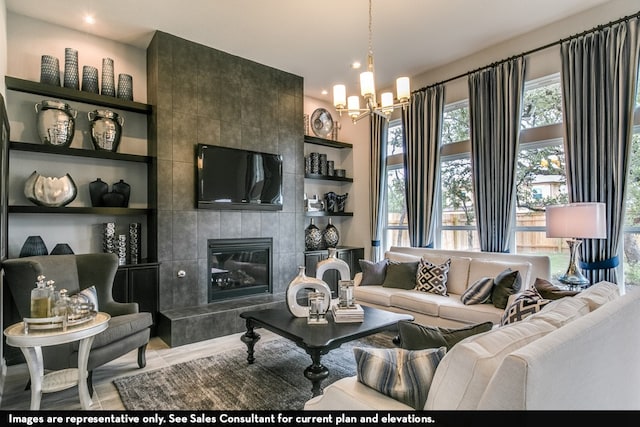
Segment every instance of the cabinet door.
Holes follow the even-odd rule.
[[[137,302],[139,306],[139,311],[150,312],[152,315],[154,324],[152,328],[152,335],[155,335],[155,328],[157,323],[158,299],[158,266],[135,267],[130,267],[128,275],[129,289],[129,301]]]
[[[113,285],[112,292],[113,299],[117,302],[125,303],[130,301],[128,295],[128,273],[126,269],[119,268],[116,272]]]

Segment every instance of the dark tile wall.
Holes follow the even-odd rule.
[[[158,182],[150,183],[151,199],[157,201],[158,257],[160,263],[160,311],[207,304],[206,282],[207,278],[206,241],[211,238],[272,237],[274,244],[274,293],[282,295],[288,283],[296,274],[298,265],[304,265],[303,166],[303,78],[161,32],[157,31],[147,51],[148,102],[153,105],[149,134],[151,154],[156,156],[155,175]],[[276,212],[195,209],[195,147],[198,142],[282,154],[284,174],[284,209]],[[179,270],[186,271],[186,278],[176,277]]]

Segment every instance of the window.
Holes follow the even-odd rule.
[[[385,201],[386,211],[382,246],[386,251],[392,246],[410,246],[407,217],[405,186],[405,175],[403,159],[403,148],[402,124],[401,120],[395,120],[389,123],[388,133],[387,154],[387,175],[386,179],[387,191],[387,196]]]
[[[624,280],[626,285],[640,285],[640,85],[638,85],[638,90],[636,98],[636,109],[634,119],[634,130],[630,157],[629,174],[627,180],[624,235],[623,239],[624,256],[622,260],[623,264]]]
[[[463,157],[444,160],[441,164],[441,211],[440,240],[437,246],[444,249],[467,250],[479,250],[478,237],[477,233],[473,200],[472,173],[470,156],[467,155]]]
[[[462,141],[470,140],[470,129],[468,100],[465,100],[445,106],[443,114],[442,139],[442,144],[444,145]]]

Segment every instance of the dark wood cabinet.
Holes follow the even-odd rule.
[[[113,293],[114,299],[119,302],[137,302],[139,306],[139,311],[151,312],[154,323],[151,330],[152,336],[156,336],[157,319],[157,315],[159,307],[158,296],[159,272],[159,263],[141,263],[124,265],[119,267],[114,280]]]
[[[364,258],[364,248],[343,246],[337,248],[337,257],[345,261],[349,266],[352,280],[357,273],[361,271],[359,260]],[[317,263],[328,258],[328,250],[315,250],[313,251],[305,251],[305,271],[307,276],[311,277],[315,277]],[[327,270],[322,279],[328,284],[331,289],[334,296],[337,296],[337,285],[340,278],[337,270]]]

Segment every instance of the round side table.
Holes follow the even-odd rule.
[[[95,336],[107,328],[110,315],[99,311],[92,320],[82,324],[69,327],[65,330],[58,329],[52,330],[31,330],[26,334],[23,321],[10,326],[4,330],[7,344],[20,349],[24,355],[29,369],[31,384],[31,410],[39,410],[42,393],[61,391],[77,385],[81,405],[83,409],[90,409],[92,402],[86,381],[87,375],[87,367],[89,352]],[[65,369],[44,374],[42,347],[67,343],[79,340],[78,368]]]

